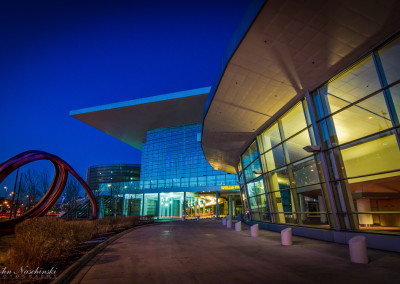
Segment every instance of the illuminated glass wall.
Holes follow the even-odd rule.
[[[237,185],[237,175],[214,170],[206,160],[201,148],[201,124],[193,124],[174,127],[163,128],[147,131],[147,141],[143,145],[142,152],[141,175],[141,189],[160,189],[201,187]]]
[[[238,169],[245,211],[249,213],[252,220],[276,223],[341,229],[346,230],[364,230],[376,232],[400,233],[400,141],[399,137],[400,87],[400,40],[396,38],[370,53],[330,80],[299,102],[261,133],[243,154]],[[310,145],[321,146],[312,148],[303,148]]]

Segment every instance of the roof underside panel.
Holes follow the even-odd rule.
[[[142,143],[145,142],[147,130],[188,124],[201,123],[203,116],[203,107],[207,98],[209,87],[199,89],[143,99],[90,108],[76,111],[71,111],[70,115],[79,120],[126,143],[138,149],[142,149]]]
[[[204,118],[202,142],[203,151],[208,161],[216,169],[234,173],[240,155],[260,131],[273,121],[273,116],[283,111],[289,102],[304,95],[306,91],[311,91],[366,53],[400,29],[398,18],[400,7],[400,1],[306,1],[284,0],[269,0],[263,7],[231,58],[222,65],[225,71],[217,86],[213,87],[208,99],[212,99]]]

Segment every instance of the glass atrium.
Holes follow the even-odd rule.
[[[310,93],[265,129],[242,155],[237,169],[239,177],[246,216],[255,221],[346,230],[358,230],[374,232],[400,233],[400,116],[400,39],[396,38],[366,55],[317,89]]]
[[[139,215],[143,216],[150,215],[160,218],[179,218],[183,216],[189,218],[234,215],[243,213],[237,175],[214,170],[206,160],[201,148],[201,124],[192,124],[151,130],[147,131],[146,143],[143,143],[142,152],[142,159],[140,175],[140,182],[136,181],[121,183],[105,183],[100,185],[100,193],[102,197],[99,205],[101,216],[124,215]]]

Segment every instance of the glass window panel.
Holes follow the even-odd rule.
[[[171,188],[172,186],[172,179],[166,179],[165,186],[167,188]]]
[[[251,212],[252,220],[257,221],[261,221],[260,216],[258,212]]]
[[[301,102],[298,104],[285,114],[283,116],[281,119],[282,126],[284,134],[281,136],[284,136],[284,139],[287,139],[306,127],[307,127],[307,125],[304,114],[303,108]]]
[[[181,186],[184,187],[189,187],[189,178],[181,178]]]
[[[307,129],[305,130],[299,134],[293,137],[289,140],[284,143],[288,152],[289,156],[289,162],[293,162],[304,158],[311,155],[313,153],[310,153],[306,152],[303,148],[308,145],[312,145],[309,136],[308,129]]]
[[[292,197],[291,190],[286,190],[284,191],[280,191],[271,193],[269,196],[272,200],[272,202],[274,206],[274,210],[273,212],[277,223],[296,223],[296,214],[291,212],[295,211],[293,199]],[[289,212],[286,214],[284,213]]]
[[[351,141],[376,132],[384,130],[392,126],[389,114],[387,109],[385,100],[382,93],[380,93],[375,96],[354,106],[353,106],[338,113],[332,117],[334,123],[339,144]]]
[[[257,180],[247,184],[248,192],[248,196],[250,197],[261,194],[265,193],[264,184],[262,178],[260,178]]]
[[[180,178],[174,178],[173,181],[173,187],[175,187],[176,188],[181,186],[180,182]]]
[[[296,190],[299,204],[300,212],[307,212],[305,213],[301,213],[300,217],[304,225],[319,225],[328,224],[326,205],[323,197],[320,185],[308,186],[310,187],[299,188]]]
[[[275,146],[281,142],[281,139],[278,126],[278,123],[274,123],[266,130],[262,133],[260,137],[261,143],[262,152],[264,152],[270,149]]]
[[[258,157],[258,154],[256,142],[254,141],[251,145],[242,156],[243,162],[243,166],[246,167],[253,161]]]
[[[261,168],[260,161],[259,159],[255,161],[251,164],[251,166],[246,169],[245,168],[245,172],[246,180],[249,181],[259,176],[262,171]]]
[[[274,171],[269,174],[269,180],[271,185],[271,189],[272,191],[276,191],[285,189],[290,188],[290,182],[288,174],[288,170],[287,167],[284,167],[284,168]]]
[[[164,188],[165,186],[165,180],[161,179],[159,180],[158,181],[158,188]]]
[[[198,177],[198,186],[206,186],[206,177],[204,176],[202,177]]]
[[[368,95],[381,88],[379,80],[371,54],[347,70],[337,78],[330,82],[320,91],[323,95],[327,96],[329,103],[331,113],[332,113],[342,108],[346,105],[356,101]]]
[[[297,187],[300,186],[315,184],[320,182],[319,177],[318,171],[317,167],[315,163],[314,157],[311,157],[303,161],[293,164],[293,172],[295,184]]]
[[[190,186],[191,187],[197,187],[197,177],[190,177],[190,182],[189,180]]]
[[[400,121],[400,84],[398,84],[388,90],[387,91],[388,95],[391,96],[394,106],[396,114],[395,113],[395,117],[397,117],[397,120]]]
[[[216,184],[216,177],[214,176],[207,176],[207,185],[210,186],[215,186]]]
[[[266,222],[270,222],[271,220],[270,215],[267,209],[266,210],[266,206],[265,208],[260,208],[263,210],[259,212],[261,221]]]
[[[391,42],[378,51],[379,56],[381,60],[385,75],[387,83],[390,84],[395,81],[400,79],[400,38],[398,38]]]
[[[263,155],[264,160],[264,164],[266,167],[267,171],[270,171],[283,166],[286,164],[285,159],[284,153],[282,144],[280,145],[267,152]]]
[[[400,153],[396,138],[391,132],[368,138],[353,144],[351,147],[341,148],[341,152],[347,177],[352,177],[399,169]],[[376,179],[372,176],[363,178],[363,181]],[[396,173],[390,173],[384,175],[387,177],[399,175],[395,172]]]
[[[251,210],[252,210],[256,209],[258,212],[258,208],[257,199],[254,197],[250,197],[249,199],[249,203]]]

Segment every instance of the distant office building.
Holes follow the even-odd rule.
[[[104,180],[100,186],[100,206],[101,216],[112,214],[135,215],[153,215],[160,218],[166,218],[186,216],[205,216],[236,215],[242,212],[242,203],[240,197],[237,175],[224,172],[213,169],[205,159],[201,147],[202,111],[209,87],[193,90],[86,109],[72,112],[71,115],[85,122],[89,120],[91,125],[112,135],[133,146],[142,150],[140,183],[128,181],[122,184],[114,184],[109,180]],[[107,196],[113,197],[112,201],[108,201]],[[131,122],[122,124],[122,120]]]
[[[117,183],[133,181],[139,181],[140,177],[140,165],[136,164],[107,164],[105,165],[100,165],[92,166],[87,169],[87,176],[86,180],[90,188],[96,193],[99,189],[99,185],[103,183]]]

